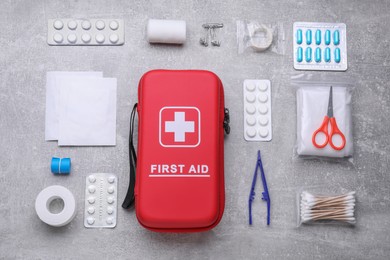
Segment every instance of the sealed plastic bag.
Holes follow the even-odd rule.
[[[271,24],[263,24],[256,21],[249,21],[237,20],[237,33],[238,53],[240,54],[247,50],[249,51],[258,52],[270,51],[279,54],[285,54],[285,36],[283,27],[283,23]]]
[[[356,222],[355,210],[356,200],[356,191],[347,191],[334,193],[317,187],[303,190],[300,190],[297,194],[297,228],[302,224],[341,224],[354,225]]]
[[[316,78],[310,74],[302,74],[292,78],[292,86],[296,87],[297,109],[297,139],[295,149],[297,156],[304,158],[351,158],[353,155],[353,143],[352,118],[351,114],[352,108],[351,104],[352,96],[352,87],[351,83],[345,80],[323,80]]]

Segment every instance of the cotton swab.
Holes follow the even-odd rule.
[[[345,222],[353,224],[356,220],[355,219],[354,212],[356,199],[355,198],[355,192],[350,192],[346,194],[335,196],[326,196],[314,195],[305,191],[301,193],[300,210],[300,214],[301,222],[305,223],[322,220],[333,220]]]

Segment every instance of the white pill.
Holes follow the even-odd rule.
[[[55,35],[54,33],[53,40],[57,43],[61,43],[63,40],[63,36],[61,34],[57,33]]]
[[[247,84],[246,82],[246,89],[251,92],[255,90],[255,84],[253,83],[248,82]]]
[[[110,42],[115,43],[117,43],[119,39],[118,35],[116,34],[111,34],[109,38]]]
[[[268,99],[268,95],[263,93],[260,93],[258,97],[259,101],[262,103],[266,103]]]
[[[97,21],[95,25],[98,30],[103,30],[105,28],[105,24],[102,20],[98,20],[100,21]]]
[[[246,112],[250,114],[254,114],[256,111],[256,107],[254,105],[250,104],[246,106]]]
[[[94,175],[90,175],[88,178],[88,179],[90,183],[94,183],[96,180],[95,176]]]
[[[53,24],[54,28],[57,30],[61,30],[63,27],[63,22],[59,20],[56,20]]]
[[[95,212],[95,208],[91,206],[91,207],[88,208],[88,212],[89,214],[93,214]]]
[[[266,91],[268,88],[268,83],[266,82],[260,82],[258,85],[259,90],[262,91]]]
[[[87,223],[90,225],[94,224],[95,220],[93,217],[88,217],[87,219]]]
[[[115,179],[115,177],[113,176],[111,176],[107,178],[107,181],[110,183],[114,183]]]
[[[82,41],[86,43],[90,42],[91,40],[91,36],[88,34],[83,34],[82,37]]]
[[[102,43],[106,40],[105,39],[104,35],[100,34],[96,35],[96,36],[95,40],[96,38],[96,42],[101,43]]]
[[[81,27],[85,30],[89,30],[91,27],[91,23],[88,21],[83,21],[81,26],[83,26]]]
[[[119,23],[116,21],[111,21],[109,27],[113,30],[117,30],[119,27]]]
[[[95,203],[95,198],[91,196],[91,197],[88,198],[88,202],[91,204]]]
[[[106,223],[110,225],[113,224],[113,218],[112,217],[109,217],[106,219]]]
[[[114,197],[111,196],[107,198],[107,202],[110,204],[112,204],[114,201]]]
[[[89,193],[94,193],[96,189],[94,185],[90,185],[88,188]]]
[[[251,126],[254,126],[256,124],[256,120],[254,116],[248,116],[246,119],[246,123]]]
[[[264,128],[260,128],[259,131],[259,135],[264,138],[267,137],[269,132],[268,133],[268,129]]]
[[[269,121],[267,117],[265,116],[261,116],[258,121],[259,121],[259,124],[263,126],[266,126],[267,125]]]
[[[75,43],[77,40],[77,36],[74,34],[69,34],[67,38],[68,40],[68,42],[73,43]]]
[[[246,97],[247,102],[252,103],[254,102],[256,98],[254,94],[247,94]]]
[[[114,188],[115,187],[111,186],[110,187],[109,186],[107,190],[108,192],[108,193],[112,194],[114,192]]]
[[[77,22],[73,20],[72,20],[68,22],[68,28],[72,30],[75,30],[77,27]]]
[[[107,208],[107,213],[111,215],[113,213],[114,209],[114,208],[110,206],[108,207]]]
[[[248,128],[246,131],[247,136],[251,137],[251,138],[255,137],[256,133],[256,130],[255,129],[251,127],[252,128]]]
[[[266,115],[268,111],[268,107],[265,105],[260,105],[259,108],[259,112],[264,115],[265,113]]]

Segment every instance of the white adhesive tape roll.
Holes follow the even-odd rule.
[[[181,20],[164,20],[150,19],[148,20],[146,36],[149,43],[158,43],[177,44],[181,44],[185,43],[186,37],[186,22]]]
[[[250,28],[249,32],[250,38],[250,44],[253,49],[257,51],[264,51],[269,48],[272,43],[273,39],[273,32],[270,28],[263,24],[259,24],[261,25],[254,27],[256,28]],[[261,33],[265,34],[264,39],[264,40],[260,42],[253,40],[256,38],[255,35],[257,33]]]
[[[36,212],[39,218],[44,222],[49,225],[57,227],[63,226],[67,224],[72,221],[76,214],[76,206],[75,199],[73,195],[69,190],[62,186],[58,185],[54,185],[46,188],[39,193],[37,197],[35,202],[35,206]],[[62,211],[56,214],[50,212],[49,207],[50,203],[56,199],[62,199],[64,203],[64,207]]]

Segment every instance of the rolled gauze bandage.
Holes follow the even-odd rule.
[[[186,22],[181,20],[165,20],[149,19],[147,26],[147,41],[150,43],[158,43],[177,44],[181,44],[185,43],[186,37]]]
[[[63,226],[67,224],[72,221],[76,214],[76,204],[75,199],[73,195],[69,190],[62,186],[58,185],[54,185],[46,188],[39,193],[36,199],[35,204],[35,209],[38,216],[42,221],[49,225],[57,227]],[[50,203],[55,199],[59,199],[63,200],[64,207],[60,213],[54,213],[50,212],[49,207]]]

